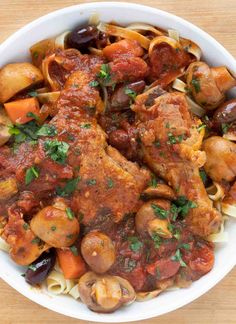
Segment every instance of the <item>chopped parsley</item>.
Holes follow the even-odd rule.
[[[176,136],[174,136],[170,131],[168,134],[168,139],[167,144],[172,144],[181,143],[183,140],[185,135],[183,134]]]
[[[205,124],[201,124],[201,125],[197,127],[197,131],[199,132],[203,129],[207,127],[206,126]]]
[[[37,121],[39,121],[39,117],[37,115],[32,112],[28,112],[26,115],[27,117],[35,119]]]
[[[191,81],[191,85],[192,84],[194,88],[196,93],[199,93],[201,90],[200,82],[199,79],[195,78],[194,77]]]
[[[205,185],[207,181],[207,175],[204,169],[200,169],[202,170],[199,170],[199,173],[202,180]]]
[[[80,128],[88,129],[91,128],[91,124],[88,123],[80,125]]]
[[[168,230],[170,230],[170,231],[177,240],[179,240],[181,236],[181,233],[178,228],[177,229],[175,225],[170,223],[169,225],[168,223]]]
[[[37,91],[33,90],[31,92],[30,90],[27,94],[31,97],[34,97],[38,96],[38,95]]]
[[[56,231],[56,226],[51,226],[51,231]]]
[[[172,220],[175,221],[180,214],[183,217],[185,217],[188,213],[190,209],[198,207],[196,206],[198,205],[194,202],[189,200],[184,196],[179,196],[175,201],[175,203],[172,203],[171,206],[170,211],[172,215]]]
[[[166,128],[170,128],[170,125],[168,121],[165,126]]]
[[[29,225],[26,223],[24,223],[23,226],[24,230],[28,230],[29,229]]]
[[[35,237],[31,242],[33,244],[38,244],[38,245],[42,242],[39,237]]]
[[[72,210],[70,209],[72,208],[67,207],[66,209],[66,213],[69,220],[73,220],[74,218],[74,214]]]
[[[125,94],[129,96],[134,102],[137,96],[137,93],[133,90],[127,87],[126,86],[124,93],[125,91]]]
[[[160,248],[160,247],[162,243],[162,238],[156,233],[154,233],[151,237],[154,243],[155,248],[158,248],[156,249]]]
[[[90,82],[89,85],[91,87],[97,87],[99,84],[100,83],[96,80],[94,80]]]
[[[112,179],[110,178],[108,178],[107,181],[107,187],[110,189],[114,187],[114,183]]]
[[[174,256],[171,257],[171,260],[174,261],[179,262],[182,267],[186,267],[186,263],[182,260],[182,255],[180,250],[178,248]]]
[[[151,179],[149,183],[149,186],[156,188],[157,188],[158,184],[158,182],[154,174],[153,176],[152,174]]]
[[[46,136],[51,137],[57,135],[57,130],[55,126],[53,125],[48,124],[44,124],[37,132],[37,135],[40,136]]]
[[[67,181],[64,187],[57,187],[56,190],[57,195],[64,197],[67,197],[71,195],[76,189],[77,185],[79,182],[81,178],[79,175],[78,177]]]
[[[151,206],[156,216],[160,218],[161,219],[166,219],[168,217],[169,213],[168,211],[160,207],[155,204],[151,204]]]
[[[71,246],[70,249],[73,254],[73,255],[78,256],[78,250],[76,246]]]
[[[39,169],[36,167],[33,166],[31,167],[26,170],[25,179],[25,184],[28,185],[35,179],[39,177]]]
[[[128,241],[130,242],[130,249],[135,252],[139,251],[142,248],[143,244],[137,237],[133,236],[132,237],[128,237]]]
[[[36,265],[32,264],[28,266],[28,269],[34,272],[38,269],[37,268]]]
[[[182,248],[186,250],[190,250],[191,246],[190,248],[190,244],[186,243],[181,243],[179,246],[179,248]]]
[[[27,123],[26,123],[23,125],[19,124],[12,126],[9,127],[9,134],[14,136],[14,139],[15,143],[19,144],[25,141],[28,141],[37,140],[38,137],[37,134],[36,134],[39,128],[35,121],[31,121]]]
[[[101,79],[105,84],[110,82],[111,78],[110,72],[110,68],[108,64],[103,64],[102,63],[101,68],[97,76],[97,77]]]
[[[221,127],[223,134],[226,134],[227,133],[229,128],[230,128],[230,125],[226,123],[222,123]]]
[[[44,148],[46,152],[46,153],[51,159],[60,164],[64,164],[67,157],[67,153],[70,145],[65,142],[56,140],[48,140],[44,142]]]
[[[87,185],[94,186],[92,185],[96,185],[96,179],[90,179],[86,181]]]

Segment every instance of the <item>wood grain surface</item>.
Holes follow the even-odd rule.
[[[207,0],[203,1],[195,0],[137,0],[132,2],[141,3],[165,10],[182,17],[197,25],[206,31],[218,40],[227,49],[236,57],[236,0]],[[155,323],[196,324],[229,324],[236,323],[236,268],[229,275],[210,291],[197,300],[181,309],[160,317],[136,323],[143,323],[148,324]],[[72,319],[63,316],[52,312],[28,300],[10,287],[0,279],[0,324],[45,324],[49,323],[68,324],[75,323],[80,324],[85,322]],[[49,0],[0,0],[0,43],[18,29],[38,17],[57,9],[75,4],[93,2],[91,1]]]

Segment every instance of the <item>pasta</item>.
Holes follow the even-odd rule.
[[[71,291],[75,285],[75,281],[73,280],[69,280],[65,279],[64,275],[61,273],[54,270],[49,274],[49,275],[47,279],[47,288],[49,292],[56,295],[63,294],[70,294]]]
[[[229,239],[225,225],[229,216],[236,217],[236,145],[233,141],[236,127],[236,99],[226,100],[227,91],[236,85],[236,79],[225,66],[212,67],[201,58],[201,49],[193,41],[183,38],[175,29],[163,30],[155,26],[139,22],[124,26],[99,21],[97,14],[91,16],[87,26],[78,26],[57,36],[37,42],[30,49],[32,63],[26,62],[8,64],[0,69],[0,103],[3,107],[0,111],[0,204],[1,212],[0,249],[6,251],[17,264],[26,267],[25,279],[31,286],[46,285],[48,292],[55,295],[67,295],[86,304],[92,311],[109,313],[136,301],[146,301],[156,297],[163,292],[186,287],[209,272],[214,266],[214,243],[226,243]]]

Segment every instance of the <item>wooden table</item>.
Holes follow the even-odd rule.
[[[209,33],[219,41],[236,57],[236,0],[207,0],[203,1],[195,0],[137,0],[129,2],[138,2],[168,11],[187,19],[191,22],[197,25]],[[157,318],[144,321],[141,323],[170,323],[193,324],[197,323],[206,324],[224,324],[236,323],[236,269],[234,269],[225,279],[210,291],[199,299],[183,308],[169,314]],[[83,323],[80,321],[70,319],[52,312],[28,300],[10,287],[0,279],[0,323],[5,324],[13,323],[20,324],[75,323]],[[38,17],[57,9],[71,5],[84,2],[87,3],[93,1],[53,0],[42,0],[38,1],[30,0],[0,0],[0,43],[19,28]]]

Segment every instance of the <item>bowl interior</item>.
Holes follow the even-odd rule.
[[[124,3],[100,2],[74,6],[63,9],[52,13],[37,20],[20,30],[12,36],[0,46],[0,67],[7,63],[29,60],[29,54],[28,50],[31,45],[40,40],[59,34],[64,31],[87,22],[90,16],[94,13],[98,13],[101,20],[106,22],[115,21],[120,24],[128,24],[134,22],[143,22],[158,26],[165,29],[175,29],[179,31],[181,35],[194,41],[202,48],[205,60],[211,65],[226,65],[236,74],[236,63],[233,58],[223,47],[207,34],[195,26],[177,17],[162,11],[152,8],[139,5]],[[0,270],[0,276],[14,288],[27,297],[43,306],[60,313],[80,319],[101,322],[124,322],[144,319],[163,314],[178,308],[192,301],[204,293],[212,287],[229,272],[236,262],[235,245],[236,247],[236,223],[231,220],[226,225],[229,235],[229,242],[218,246],[217,245],[215,267],[211,272],[196,282],[188,289],[181,289],[164,293],[157,298],[143,303],[135,303],[129,306],[121,309],[112,314],[99,314],[89,311],[86,306],[66,296],[52,296],[43,290],[39,290],[28,286],[20,275],[24,270],[20,267],[16,266],[4,252],[0,252],[1,265]],[[231,94],[236,95],[236,91],[232,91]]]

